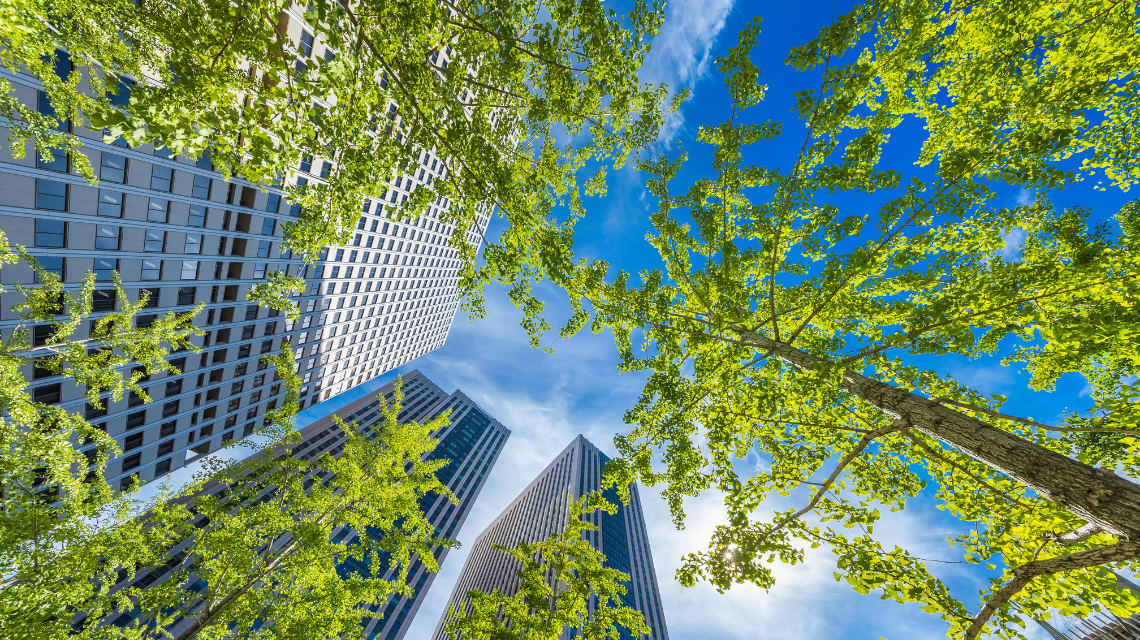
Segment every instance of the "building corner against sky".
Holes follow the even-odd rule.
[[[433,635],[431,640],[449,640],[444,628],[449,610],[466,606],[466,594],[472,590],[489,593],[496,589],[509,596],[519,592],[518,562],[493,548],[496,544],[512,548],[520,542],[538,542],[564,529],[568,515],[567,495],[577,499],[589,492],[600,489],[603,469],[609,458],[580,434],[521,493],[472,543],[471,550]],[[613,487],[602,493],[607,500],[619,506],[614,516],[598,510],[583,517],[598,526],[598,531],[587,533],[590,543],[606,555],[606,565],[631,575],[622,603],[643,614],[655,640],[669,639],[637,484],[630,484],[631,499],[628,505],[622,503]],[[628,632],[622,628],[622,640],[633,640]]]
[[[78,412],[117,440],[123,455],[109,461],[104,475],[115,488],[160,478],[219,449],[225,442],[251,434],[283,398],[283,385],[260,359],[290,341],[302,375],[301,408],[314,405],[444,345],[458,306],[457,253],[447,244],[455,229],[440,217],[453,204],[441,196],[421,218],[397,220],[397,210],[415,188],[445,174],[447,159],[421,149],[417,163],[386,184],[383,198],[365,203],[349,246],[327,248],[317,263],[309,266],[291,253],[282,254],[283,228],[301,210],[285,201],[281,190],[236,179],[225,182],[206,157],[194,160],[146,145],[135,148],[103,143],[103,133],[66,121],[59,128],[77,137],[100,182],[87,184],[64,151],[47,161],[29,145],[20,159],[5,145],[0,152],[0,226],[12,244],[22,244],[44,267],[60,276],[66,290],[77,291],[86,271],[94,271],[97,281],[91,321],[123,308],[111,284],[111,272],[117,271],[132,302],[147,294],[149,303],[136,320],[144,326],[166,312],[185,312],[201,301],[207,306],[193,321],[206,335],[195,339],[203,353],[175,353],[168,360],[183,373],[140,381],[153,403],[132,395],[98,409],[85,403],[83,389],[49,371],[27,366],[32,399]],[[294,298],[303,315],[296,323],[246,300],[247,291],[275,270],[306,278],[306,289]],[[38,79],[28,74],[6,74],[17,100],[43,114],[54,114]],[[289,9],[288,36],[311,57],[324,56],[327,47],[307,31],[295,5]],[[329,175],[332,159],[306,158],[286,180],[297,184],[320,183]],[[33,270],[23,262],[0,269],[2,284],[33,283]],[[14,293],[0,301],[0,330],[10,331],[19,321],[11,309]],[[460,235],[478,250],[489,218],[478,216],[478,226]],[[55,71],[64,78],[75,70],[64,52]],[[31,328],[37,345],[48,339],[49,324]],[[87,339],[92,323],[84,322],[74,338]],[[131,83],[121,86],[119,99],[127,105]]]
[[[429,494],[420,499],[419,507],[437,531],[438,536],[455,539],[461,529],[497,461],[511,432],[461,391],[447,393],[416,369],[403,376],[404,400],[397,420],[402,423],[413,419],[423,424],[448,409],[450,424],[432,434],[441,441],[429,456],[429,460],[447,459],[451,462],[436,472],[436,476],[459,500],[455,505],[442,495]],[[292,448],[292,455],[308,459],[327,453],[336,458],[342,453],[347,436],[334,422],[334,415],[349,423],[356,423],[361,433],[370,433],[385,420],[379,402],[393,402],[395,381],[382,385],[377,394],[366,396],[316,419],[301,429],[299,443]],[[413,556],[406,581],[415,590],[411,597],[396,594],[378,605],[369,606],[368,611],[376,615],[364,619],[363,636],[369,640],[401,640],[435,578],[417,557]],[[392,580],[399,568],[366,565],[350,558],[337,569],[344,576],[354,572]],[[112,588],[145,587],[156,583],[171,575],[167,569],[135,575],[130,584],[120,583]],[[334,541],[353,544],[359,535],[369,535],[347,526],[332,531]],[[176,637],[193,623],[193,616],[181,618],[167,631]],[[112,624],[125,627],[138,614],[137,610],[108,621]],[[193,541],[185,541],[171,549],[172,558],[184,556]],[[440,546],[436,551],[438,563],[442,566],[450,550]],[[280,548],[290,542],[286,536],[272,543]],[[225,490],[225,484],[216,484],[212,492]],[[272,486],[264,489],[266,497],[275,491]],[[187,587],[193,589],[193,578]]]

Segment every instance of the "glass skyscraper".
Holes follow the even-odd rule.
[[[441,537],[454,538],[460,530],[511,432],[460,391],[446,393],[417,370],[404,375],[404,400],[398,420],[426,422],[445,410],[450,409],[450,425],[432,434],[441,441],[428,460],[449,459],[451,463],[436,472],[437,478],[451,489],[460,501],[455,505],[442,496],[431,494],[421,499],[420,506]],[[301,442],[293,447],[292,455],[308,459],[328,452],[336,458],[344,447],[345,435],[334,423],[334,414],[347,422],[355,422],[365,434],[383,420],[378,395],[368,395],[316,420],[300,430]],[[369,639],[398,640],[402,638],[435,577],[418,558],[413,558],[407,581],[414,589],[412,597],[396,596],[369,610],[376,615],[365,619],[364,637]],[[350,559],[339,567],[342,577],[354,572],[390,579],[396,574],[395,568],[370,566]],[[128,586],[145,587],[165,579],[171,574],[168,568],[141,573],[128,584],[122,583],[113,588],[120,589]],[[332,532],[334,540],[351,544],[356,537],[371,533],[344,527]],[[192,541],[186,541],[170,549],[172,558],[181,560],[188,551]],[[110,624],[126,627],[138,613],[132,612],[109,619]],[[167,630],[176,637],[192,623],[193,619],[181,619]],[[390,403],[394,396],[394,383],[387,383],[378,393]],[[441,547],[436,549],[437,561],[442,566],[449,550]],[[192,591],[199,591],[206,585],[201,581],[187,586]],[[284,538],[273,542],[279,546],[287,544],[290,540]],[[222,491],[226,487],[217,483],[210,491]],[[267,487],[264,493],[272,495],[273,487]]]
[[[459,503],[453,504],[442,496],[430,494],[420,500],[420,507],[441,536],[452,539],[456,536],[501,452],[511,432],[460,391],[447,394],[416,369],[404,377],[404,404],[398,419],[424,422],[449,409],[451,425],[433,435],[441,441],[428,460],[449,459],[451,463],[436,472],[436,477],[458,497]],[[413,559],[407,581],[416,590],[412,597],[395,596],[370,610],[377,615],[367,620],[364,637],[370,639],[401,640],[437,575],[428,571],[419,559]],[[302,431],[303,442],[294,449],[299,455],[308,455],[303,449],[316,451],[338,446],[339,437],[334,434],[331,416],[315,422]],[[346,420],[355,420],[365,428],[379,419],[379,399],[362,398],[336,413]],[[391,579],[396,570],[388,567],[370,567],[351,560],[341,567],[343,576],[354,571]],[[369,533],[344,528],[333,536],[338,540],[350,540]],[[390,402],[394,395],[394,385],[390,383],[379,391]],[[441,567],[450,549],[436,548],[437,560]]]
[[[538,542],[564,529],[568,516],[567,495],[577,499],[588,492],[600,489],[602,471],[609,458],[580,434],[503,512],[473,543],[470,554],[457,581],[433,636],[433,640],[448,640],[444,629],[449,609],[466,607],[466,594],[472,590],[488,593],[496,589],[507,595],[514,595],[519,590],[518,563],[507,555],[494,549],[494,545],[513,547],[521,541]],[[631,575],[623,603],[643,613],[655,640],[669,640],[637,486],[631,483],[631,501],[627,506],[622,504],[615,489],[608,489],[602,494],[619,508],[614,515],[599,511],[583,516],[598,526],[600,530],[588,533],[591,544],[605,554],[607,565]],[[630,634],[622,629],[623,639],[631,639]]]

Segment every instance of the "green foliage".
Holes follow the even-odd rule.
[[[650,634],[650,629],[641,613],[622,604],[621,597],[625,592],[630,575],[605,566],[605,556],[588,542],[583,532],[599,530],[597,526],[580,518],[583,513],[597,509],[613,514],[617,507],[604,499],[598,491],[575,501],[568,495],[568,517],[566,527],[545,540],[533,543],[521,542],[512,548],[495,545],[495,549],[510,556],[518,567],[519,590],[508,596],[497,589],[488,594],[470,590],[462,608],[451,607],[444,631],[449,637],[473,640],[560,640],[566,633],[589,640],[619,640],[622,627],[634,637]],[[590,611],[590,595],[596,597],[596,606]]]
[[[662,3],[637,0],[628,15],[620,16],[597,0],[498,0],[481,3],[411,0],[350,6],[329,0],[310,3],[300,26],[329,47],[326,55],[297,46],[297,5],[281,0],[234,3],[206,0],[189,12],[182,2],[14,0],[1,5],[6,28],[0,35],[0,64],[15,73],[27,70],[42,80],[57,118],[106,130],[108,140],[121,136],[131,146],[149,143],[195,159],[205,153],[227,179],[231,174],[258,184],[280,183],[306,156],[334,162],[327,182],[285,187],[290,200],[302,206],[300,217],[286,225],[282,247],[314,262],[324,246],[348,243],[364,199],[384,197],[390,180],[421,165],[421,151],[433,151],[447,166],[438,179],[424,183],[396,211],[403,220],[425,213],[429,204],[448,198],[441,222],[455,225],[449,242],[462,262],[461,284],[470,310],[482,314],[481,286],[495,278],[518,285],[517,294],[537,304],[527,284],[544,270],[560,271],[581,206],[575,173],[589,160],[620,167],[631,153],[657,138],[667,88],[638,84],[637,71],[663,18]],[[55,131],[56,122],[14,101],[6,81],[0,81],[0,115],[7,117],[16,154],[32,139],[41,155],[66,146],[83,174],[94,181],[74,138]],[[508,231],[488,247],[486,268],[475,269],[475,248],[464,239],[480,217],[495,211],[508,220]],[[63,79],[53,71],[64,51],[78,68]],[[561,223],[553,210],[562,203],[571,205],[571,219]],[[267,282],[283,298],[289,282]],[[132,86],[120,85],[120,76],[142,80]],[[578,142],[568,146],[557,140],[566,134]]]
[[[800,563],[807,547],[825,546],[837,556],[836,579],[900,602],[917,602],[946,621],[949,637],[1019,637],[1026,619],[1058,609],[1081,616],[1100,610],[1123,616],[1140,610],[1135,597],[1114,587],[1105,569],[1140,569],[1134,483],[1093,467],[1115,468],[1134,478],[1140,470],[1136,376],[1140,362],[1136,329],[1140,298],[1135,203],[1124,208],[1113,223],[1095,224],[1086,208],[1054,209],[1046,190],[1104,171],[1123,189],[1135,180],[1133,137],[1109,134],[1134,119],[1135,110],[1118,109],[1140,86],[1127,60],[1138,42],[1135,6],[1128,4],[925,3],[904,0],[860,6],[788,58],[800,69],[823,66],[821,88],[799,93],[797,110],[807,129],[801,152],[789,168],[750,165],[744,155],[781,132],[777,123],[743,124],[739,120],[765,93],[750,55],[759,23],[742,32],[739,45],[717,61],[734,107],[729,122],[700,129],[699,140],[712,146],[714,177],[698,179],[683,193],[670,188],[687,154],[640,162],[658,206],[648,238],[662,257],[660,267],[606,278],[608,264],[582,261],[558,281],[570,294],[574,312],[562,333],[613,331],[623,371],[645,371],[648,382],[615,442],[622,456],[606,470],[611,481],[660,485],[678,526],[684,526],[684,499],[710,489],[721,493],[729,516],[704,551],[688,555],[677,577],[685,586],[705,579],[723,591],[742,581],[771,587],[774,563]],[[923,559],[875,541],[874,528],[885,510],[898,511],[922,491],[962,525],[947,541],[990,582],[980,612],[955,598]],[[1063,427],[1001,412],[1007,399],[953,379],[943,357],[995,355],[1029,370],[1033,389],[1049,390],[1062,374],[1082,374],[1093,387],[1094,411],[1071,413]],[[938,174],[926,181],[878,167],[890,130],[913,117],[931,131],[918,162],[938,162]],[[1042,189],[1034,203],[1016,207],[994,206],[990,179]],[[805,505],[770,514],[764,507],[771,496],[793,496]],[[1006,245],[1014,227],[1027,236],[1021,248]],[[867,35],[868,49],[846,53]]]

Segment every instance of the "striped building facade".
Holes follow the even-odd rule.
[[[496,589],[507,595],[516,594],[521,584],[516,574],[520,565],[511,557],[494,549],[494,545],[513,547],[521,541],[538,542],[564,529],[568,516],[567,495],[575,499],[600,488],[602,472],[609,458],[580,434],[476,539],[433,636],[433,640],[449,640],[444,630],[449,609],[465,607],[466,593],[472,590],[488,593]],[[624,599],[625,605],[640,611],[645,617],[655,640],[669,640],[637,485],[630,485],[631,501],[627,506],[622,504],[615,489],[609,488],[602,494],[619,508],[614,515],[599,511],[584,516],[600,528],[588,534],[590,543],[605,554],[607,566],[621,570],[631,576]],[[630,634],[622,629],[623,640],[632,640]]]
[[[289,340],[298,358],[303,409],[391,370],[444,345],[457,308],[458,257],[448,238],[479,248],[489,219],[480,215],[476,226],[458,231],[441,218],[455,204],[441,197],[416,219],[400,219],[397,212],[412,191],[446,174],[448,160],[427,149],[384,186],[383,198],[366,202],[347,246],[327,247],[319,262],[310,266],[282,248],[284,226],[300,214],[277,186],[222,179],[207,157],[192,159],[146,145],[134,148],[103,142],[103,131],[87,128],[84,122],[62,121],[58,129],[79,139],[99,182],[90,185],[76,170],[76,162],[61,151],[46,160],[28,143],[21,157],[0,144],[0,227],[10,243],[24,245],[41,264],[61,277],[66,290],[77,290],[86,272],[94,272],[97,282],[92,320],[123,308],[111,284],[111,272],[118,271],[130,302],[149,297],[138,321],[142,326],[166,312],[185,312],[201,301],[207,307],[193,321],[206,335],[195,339],[204,352],[171,354],[170,362],[182,372],[141,381],[152,403],[131,396],[99,408],[86,405],[83,389],[47,370],[26,366],[32,399],[80,413],[117,440],[123,454],[108,463],[104,476],[115,487],[157,479],[254,431],[283,397],[283,385],[259,360]],[[295,298],[303,317],[296,323],[246,300],[249,289],[276,270],[306,278],[306,289]],[[283,28],[299,55],[314,59],[334,55],[304,24],[304,5],[293,5],[283,15]],[[0,70],[18,100],[44,115],[55,113],[37,77]],[[330,176],[332,158],[305,158],[283,184],[318,184]],[[0,284],[34,283],[33,270],[22,262],[0,268]],[[17,297],[9,285],[0,303],[0,331],[8,332],[19,323],[11,308]],[[81,71],[62,50],[55,72],[65,78]],[[125,109],[132,86],[146,80],[123,78],[117,99]],[[34,341],[45,342],[50,325],[32,327]],[[91,324],[85,322],[73,338],[86,340]]]

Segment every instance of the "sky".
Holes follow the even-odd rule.
[[[461,389],[513,432],[457,539],[464,546],[451,553],[406,635],[407,640],[429,640],[446,604],[471,542],[579,432],[608,454],[614,455],[613,434],[624,429],[623,412],[634,404],[644,379],[616,372],[617,354],[610,336],[584,333],[566,341],[551,339],[552,356],[530,348],[518,323],[520,315],[500,287],[488,289],[487,319],[472,322],[458,315],[444,347],[302,413],[300,423],[375,390],[398,375],[417,368],[446,391]],[[723,595],[707,584],[685,589],[673,577],[684,553],[703,550],[714,527],[724,521],[724,509],[717,496],[708,494],[687,501],[687,528],[678,531],[654,488],[642,488],[642,499],[670,636],[673,640],[913,638],[945,638],[941,620],[921,611],[917,604],[902,605],[858,594],[833,578],[834,558],[824,549],[809,551],[803,564],[776,566],[776,584],[769,592],[752,586],[736,586]],[[707,173],[707,155],[695,141],[697,125],[719,123],[728,112],[726,95],[713,61],[735,42],[737,32],[756,15],[763,18],[762,35],[753,55],[770,90],[759,114],[783,120],[787,137],[755,152],[774,163],[797,152],[803,125],[789,116],[794,91],[817,85],[818,76],[798,73],[782,64],[790,47],[807,41],[848,6],[809,2],[749,4],[723,0],[670,0],[665,24],[642,71],[642,80],[692,87],[694,96],[666,124],[666,148],[674,151],[678,142],[694,155],[681,181]],[[576,253],[632,270],[660,262],[645,239],[651,202],[644,188],[644,178],[629,168],[611,174],[608,195],[590,200],[576,237]],[[875,531],[887,547],[898,544],[939,567],[935,570],[966,603],[974,604],[988,576],[972,566],[948,563],[961,559],[944,543],[955,525],[928,500],[916,499],[904,513],[888,514]],[[977,388],[1010,396],[1009,410],[1047,421],[1056,420],[1065,409],[1088,405],[1084,380],[1066,376],[1052,394],[1028,392],[1024,373],[985,358],[975,361],[945,359],[948,372]],[[887,160],[909,170],[921,131],[905,125],[895,133]],[[565,300],[551,289],[539,289],[553,319],[566,312]],[[1096,195],[1098,207],[1113,211],[1126,199],[1122,193]],[[1031,193],[1006,189],[998,195],[1009,204],[1027,201]],[[774,511],[795,505],[795,497],[765,502],[760,511]],[[494,237],[504,224],[494,218],[488,235]],[[1044,631],[1029,629],[1029,637],[1046,638]],[[1081,195],[1062,194],[1062,204]],[[1010,237],[1012,251],[1018,239],[1016,231]]]

